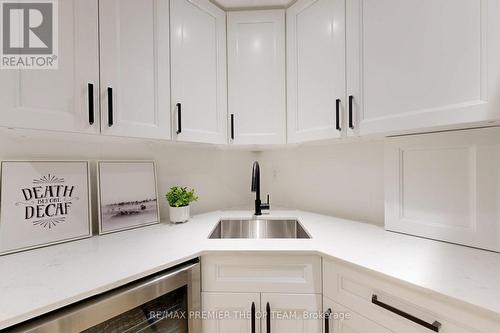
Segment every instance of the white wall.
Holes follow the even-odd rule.
[[[93,207],[97,207],[95,191],[95,161],[101,159],[154,159],[157,165],[161,218],[168,219],[168,206],[163,196],[170,187],[177,184],[196,188],[201,199],[192,206],[193,213],[236,207],[253,207],[254,194],[250,192],[251,170],[253,160],[259,160],[261,166],[262,197],[265,201],[265,194],[270,192],[272,206],[306,210],[383,225],[384,202],[383,189],[383,141],[333,144],[320,146],[314,145],[284,148],[257,153],[231,149],[222,149],[209,145],[198,145],[85,135],[21,130],[0,129],[0,160],[17,159],[87,159],[92,161]]]
[[[383,141],[377,141],[362,141],[324,145],[320,146],[308,145],[274,151],[263,152],[258,155],[263,179],[265,185],[262,194],[271,193],[271,206],[276,205],[321,213],[380,225],[384,224],[384,173],[383,164],[384,152]]]
[[[384,140],[347,142],[321,145],[313,144],[280,148],[257,153],[239,150],[218,148],[211,145],[197,145],[94,136],[0,129],[0,160],[13,159],[88,159],[94,161],[100,159],[153,159],[157,161],[161,214],[163,219],[168,219],[168,206],[163,196],[169,187],[177,184],[196,188],[201,198],[192,208],[194,213],[237,207],[253,207],[254,194],[250,192],[251,163],[257,159],[261,164],[262,197],[263,201],[267,193],[271,193],[271,207],[282,207],[311,211],[380,225],[384,224]],[[465,131],[480,134],[488,130]],[[395,142],[406,139],[402,137],[389,140]],[[95,193],[95,177],[92,177],[94,188]]]
[[[194,187],[201,198],[192,207],[193,212],[197,213],[252,204],[253,197],[250,191],[251,167],[255,154],[250,152],[222,150],[210,145],[191,145],[178,143],[160,142],[152,142],[141,140],[58,133],[0,129],[0,160],[17,159],[25,160],[34,159],[78,159],[91,160],[91,174],[93,193],[93,207],[97,207],[95,191],[95,161],[101,159],[133,160],[138,159],[156,160],[157,166],[159,198],[162,219],[168,220],[168,205],[163,196],[173,184]],[[94,208],[94,221],[96,216]]]

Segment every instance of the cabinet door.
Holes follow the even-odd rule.
[[[263,332],[269,332],[266,328],[270,325],[270,332],[274,333],[322,333],[322,322],[319,318],[311,320],[311,316],[320,314],[322,307],[321,295],[311,294],[279,294],[263,293],[261,298],[261,312],[266,315],[262,320]],[[267,314],[270,309],[271,315]]]
[[[497,38],[500,26],[497,17],[492,15],[500,10],[499,1],[481,0],[347,0],[347,48],[348,94],[353,96],[353,134],[363,135],[377,133],[391,134],[421,132],[433,129],[468,127],[472,123],[489,121],[500,118],[498,95],[500,44]]]
[[[203,320],[203,333],[260,333],[260,317],[258,320],[258,313],[260,310],[260,293],[218,293],[202,292],[202,310],[206,313],[213,315],[217,314],[218,318],[207,319]]]
[[[2,70],[0,77],[0,126],[88,133],[99,133],[98,106],[99,61],[98,46],[98,0],[66,0],[58,2],[58,69],[22,70]],[[89,88],[93,88],[94,101],[89,103]],[[94,111],[94,123],[90,113],[92,104]]]
[[[227,143],[227,102],[226,57],[226,25],[225,12],[211,3],[207,0],[176,0],[170,1],[171,11],[171,28],[172,112],[174,139],[181,141],[212,143]]]
[[[263,10],[259,11],[228,12],[228,95],[229,113],[234,115],[234,144],[276,144],[285,143],[286,139],[285,90],[285,14],[283,10]]]
[[[300,142],[325,139],[338,138],[342,134],[345,104],[345,0],[299,0],[287,10],[287,104],[288,142]]]
[[[158,0],[101,0],[99,4],[100,8],[101,86],[102,134],[147,138],[170,139],[169,82],[169,27],[168,20],[169,14],[168,1]]]
[[[422,136],[410,136],[391,140],[386,143],[384,164],[385,170],[385,228],[389,230],[500,252],[500,204],[500,128],[486,129],[433,134]]]
[[[323,298],[324,313],[330,313],[329,319],[324,321],[325,326],[324,331],[326,333],[391,333],[394,332],[340,305],[335,303],[327,298]]]

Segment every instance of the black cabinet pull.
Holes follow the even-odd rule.
[[[177,128],[178,126],[176,133],[179,134],[182,132],[182,118],[181,120],[182,114],[181,115],[182,110],[181,107],[181,103],[177,103],[176,105],[177,109]]]
[[[256,315],[255,304],[256,303],[252,302],[251,311],[251,333],[256,333]]]
[[[94,124],[94,86],[92,83],[88,83],[88,109],[89,115],[88,113],[89,120],[89,124],[92,125]]]
[[[438,333],[442,325],[440,322],[436,321],[429,323],[423,320],[403,311],[393,307],[389,305],[378,300],[377,295],[373,294],[372,297],[372,303],[389,311],[411,321],[424,327],[430,330]]]
[[[326,312],[325,315],[325,331],[323,332],[328,333],[329,333],[329,319],[332,312],[333,311],[329,308]]]
[[[231,140],[234,140],[234,114],[231,114]]]
[[[336,99],[336,130],[341,131],[340,118],[340,105],[341,101],[340,99]]]
[[[266,333],[271,333],[271,310],[269,302],[267,302],[266,309]]]
[[[107,88],[108,100],[108,127],[114,126],[113,125],[113,89],[110,87]]]
[[[349,117],[349,127],[350,129],[354,129],[353,118],[353,104],[354,96],[350,95],[349,98]]]

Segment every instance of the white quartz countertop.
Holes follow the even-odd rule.
[[[477,306],[487,314],[500,318],[500,254],[404,235],[388,232],[380,227],[307,212],[282,210],[272,212],[269,216],[298,218],[312,239],[207,239],[209,234],[220,218],[231,217],[249,218],[253,213],[249,211],[217,211],[192,217],[188,223],[177,225],[166,223],[82,240],[0,257],[0,329],[4,328],[117,287],[209,252],[218,251],[246,251],[311,252],[349,262],[413,285],[427,292],[465,306]]]

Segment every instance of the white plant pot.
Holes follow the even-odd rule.
[[[170,207],[170,221],[173,223],[181,223],[186,222],[189,220],[190,216],[190,206],[188,205],[189,206],[179,207]]]

